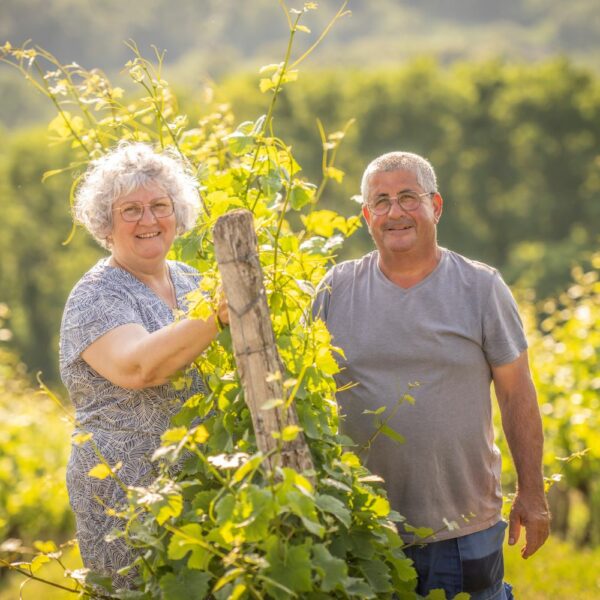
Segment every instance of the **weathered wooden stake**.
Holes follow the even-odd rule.
[[[247,404],[251,413],[258,449],[267,455],[282,443],[282,452],[270,454],[269,467],[290,467],[300,472],[313,469],[312,458],[302,432],[292,442],[281,442],[272,437],[273,432],[282,432],[287,425],[298,425],[297,415],[293,405],[287,409],[282,405],[269,408],[263,408],[268,401],[284,399],[281,361],[277,351],[263,280],[263,274],[258,255],[258,248],[252,213],[247,210],[237,210],[228,213],[218,219],[213,230],[215,251],[229,308],[230,324],[234,353]]]

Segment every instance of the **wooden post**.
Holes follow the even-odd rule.
[[[282,404],[269,408],[263,408],[267,402],[274,400],[284,400],[282,367],[276,346],[263,280],[263,275],[258,255],[258,248],[252,213],[247,210],[237,210],[228,213],[218,219],[213,230],[216,259],[221,273],[224,291],[228,302],[231,333],[235,357],[247,404],[250,410],[258,449],[267,455],[281,445],[281,452],[273,452],[268,461],[270,467],[290,467],[300,472],[314,469],[312,459],[302,432],[291,442],[283,442],[272,437],[273,432],[282,432],[287,425],[298,425],[297,413],[292,405],[287,410]]]

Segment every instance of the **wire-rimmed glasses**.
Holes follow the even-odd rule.
[[[422,197],[432,195],[436,192],[429,192],[419,193],[411,191],[404,191],[397,194],[395,198],[387,195],[383,195],[377,196],[372,202],[367,202],[367,206],[371,213],[378,216],[382,216],[388,214],[391,209],[394,199],[402,209],[406,211],[414,211],[420,206]]]
[[[168,217],[172,215],[174,211],[174,204],[170,197],[167,196],[155,199],[148,204],[143,204],[142,202],[134,201],[128,202],[111,210],[115,211],[119,211],[123,220],[127,222],[135,222],[142,219],[145,209],[148,208],[155,218],[159,219]]]

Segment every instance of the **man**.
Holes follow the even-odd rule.
[[[368,468],[384,478],[392,507],[407,518],[400,530],[419,574],[419,594],[443,587],[449,598],[464,590],[475,600],[512,598],[509,584],[503,584],[502,542],[506,525],[501,519],[500,456],[493,440],[490,387],[493,380],[505,434],[517,469],[518,487],[510,515],[509,544],[516,544],[524,525],[527,539],[521,554],[527,559],[543,544],[549,533],[549,515],[544,493],[542,462],[543,433],[536,395],[529,370],[525,336],[514,299],[496,270],[438,246],[436,228],[444,208],[433,168],[423,157],[405,152],[383,154],[368,165],[362,180],[363,214],[377,249],[358,260],[343,262],[330,270],[319,289],[313,311],[327,323],[335,345],[342,348],[346,357],[340,358],[339,389],[351,382],[338,395],[344,431],[366,449]],[[423,540],[415,536],[410,526],[430,528],[436,534]],[[386,427],[376,436],[377,424],[368,411],[381,411],[376,418]],[[405,437],[405,444],[399,444],[390,429]],[[405,397],[409,387],[416,401]]]

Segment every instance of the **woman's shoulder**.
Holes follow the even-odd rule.
[[[127,272],[110,265],[108,258],[103,258],[87,271],[74,286],[66,302],[66,311],[82,306],[90,307],[96,304],[101,305],[116,302],[131,305],[137,305],[141,297],[148,295],[151,301],[154,297],[148,288]],[[168,265],[177,289],[186,292],[197,288],[201,278],[197,270],[182,262],[169,260]]]
[[[184,273],[194,275],[200,277],[200,274],[198,270],[191,266],[186,263],[180,261],[174,260],[168,260],[167,262],[172,269],[177,270]]]
[[[67,306],[74,303],[78,303],[82,300],[91,301],[95,298],[113,294],[122,295],[128,291],[127,277],[123,277],[123,273],[120,269],[110,266],[107,257],[101,259],[82,276],[72,289],[67,301]]]
[[[171,274],[178,281],[187,283],[189,288],[193,289],[197,287],[202,277],[198,270],[187,264],[179,261],[169,260],[168,262]]]

